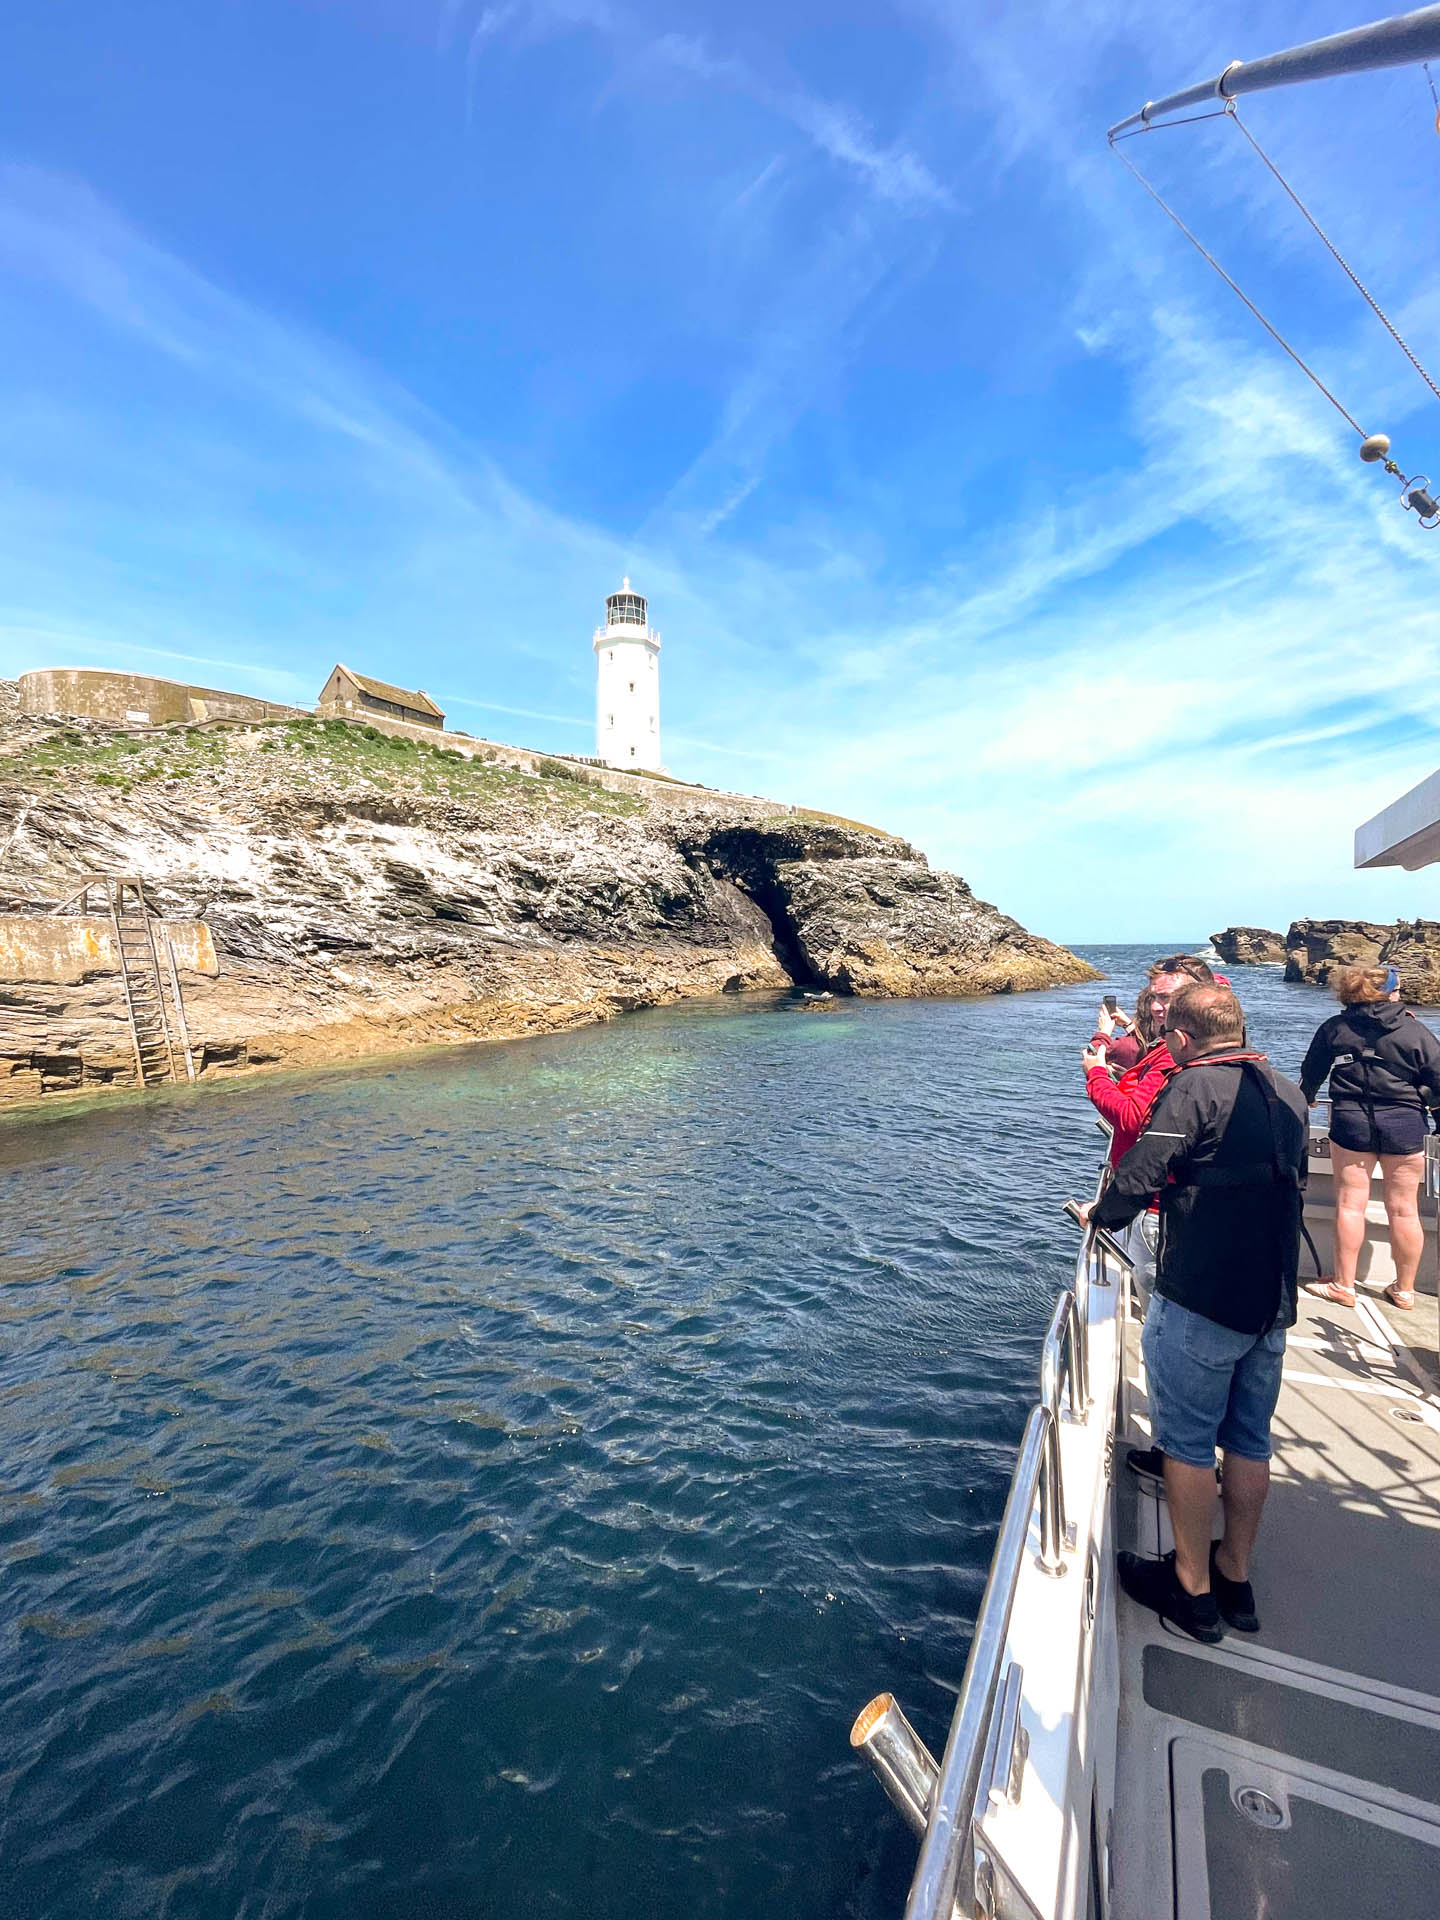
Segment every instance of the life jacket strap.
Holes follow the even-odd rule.
[[[1282,1107],[1269,1077],[1260,1070],[1259,1062],[1268,1064],[1267,1056],[1260,1051],[1237,1051],[1232,1053],[1203,1056],[1185,1066],[1232,1064],[1240,1066],[1259,1090],[1265,1102],[1271,1135],[1271,1166],[1263,1171],[1210,1165],[1194,1168],[1179,1184],[1218,1187],[1267,1186],[1274,1185],[1297,1187],[1301,1184],[1300,1168],[1287,1165],[1282,1152]]]

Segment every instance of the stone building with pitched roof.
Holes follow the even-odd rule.
[[[355,719],[371,716],[439,729],[444,728],[444,713],[423,689],[407,690],[353,671],[337,663],[320,694],[316,709],[322,714]]]

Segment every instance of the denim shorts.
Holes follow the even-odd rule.
[[[1147,1212],[1138,1216],[1120,1237],[1133,1263],[1133,1278],[1141,1315],[1146,1312],[1152,1295],[1156,1273],[1159,1222],[1158,1214]]]
[[[1271,1456],[1270,1423],[1279,1395],[1286,1334],[1282,1327],[1258,1335],[1236,1332],[1158,1295],[1150,1302],[1142,1339],[1154,1443],[1167,1456],[1183,1464],[1207,1468],[1213,1465],[1216,1446],[1248,1459],[1266,1462]]]

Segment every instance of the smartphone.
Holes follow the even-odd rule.
[[[1103,996],[1103,1005],[1113,1016],[1118,1010],[1118,1002],[1116,994],[1110,993]]]

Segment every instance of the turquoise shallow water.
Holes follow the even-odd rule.
[[[422,1916],[864,1916],[899,1913],[914,1847],[846,1746],[849,1720],[872,1692],[891,1686],[936,1748],[943,1741],[1052,1299],[1074,1250],[1058,1204],[1090,1181],[1099,1149],[1075,1066],[1097,989],[993,1000],[851,1005],[818,1016],[754,997],[635,1016],[598,1030],[318,1076],[257,1081],[16,1124],[0,1131],[6,1256],[0,1306],[0,1911],[13,1920]],[[1329,1002],[1257,969],[1237,974],[1258,1036],[1290,1067]],[[1131,999],[1148,949],[1105,954]]]

